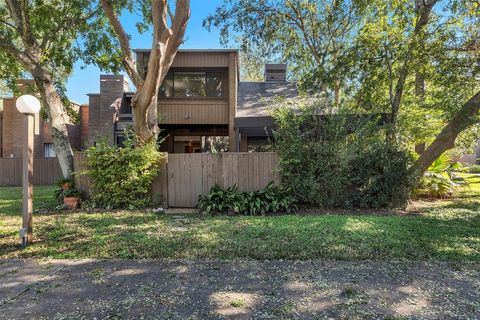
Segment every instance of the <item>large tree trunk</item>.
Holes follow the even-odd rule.
[[[37,87],[41,95],[42,102],[46,106],[46,110],[49,121],[48,122],[57,158],[61,167],[62,173],[65,178],[72,176],[74,168],[74,163],[73,152],[71,146],[65,121],[65,109],[62,100],[56,90],[50,76],[43,70],[39,70],[38,68],[32,73]]]
[[[131,51],[129,38],[119,20],[111,0],[99,0],[101,5],[119,41],[122,53],[122,61],[126,71],[137,88],[137,92],[132,101],[132,107],[134,114],[134,127],[137,138],[137,144],[141,145],[157,140],[159,132],[157,104],[159,87],[171,65],[183,38],[190,15],[190,0],[176,0],[175,15],[170,10],[166,0],[152,0],[153,41],[148,64],[147,72],[144,81],[140,76],[135,64]],[[170,16],[170,27],[167,22]]]
[[[61,99],[53,83],[53,78],[51,74],[45,66],[48,61],[43,61],[45,57],[42,47],[38,44],[30,27],[28,1],[8,0],[6,2],[10,14],[15,24],[15,28],[19,34],[21,43],[17,43],[11,42],[1,39],[0,44],[0,48],[4,49],[28,71],[34,79],[38,90],[39,91],[49,119],[49,125],[52,136],[56,154],[64,177],[70,177],[73,172],[73,153],[71,147],[65,122],[65,110]]]
[[[442,130],[431,144],[410,169],[410,171],[418,176],[422,176],[431,164],[441,155],[446,151],[453,148],[457,137],[462,131],[480,121],[480,117],[479,113],[480,109],[480,90],[473,97],[469,99],[455,115],[452,119]]]

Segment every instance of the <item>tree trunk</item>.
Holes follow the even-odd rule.
[[[52,138],[56,154],[58,160],[64,177],[67,178],[72,176],[74,169],[74,163],[73,152],[71,146],[65,121],[65,111],[62,100],[56,90],[50,76],[43,70],[39,70],[38,68],[33,72],[32,72],[36,85],[41,95],[42,102],[46,106],[46,110],[49,121],[48,123],[52,136]]]
[[[415,174],[421,177],[431,164],[441,155],[446,151],[453,148],[456,139],[459,134],[460,133],[467,128],[472,125],[479,122],[480,118],[479,112],[480,110],[480,90],[473,97],[469,99],[455,115],[452,119],[442,130],[435,139],[415,163],[410,169],[410,172]]]
[[[152,0],[152,6],[151,10],[153,26],[153,40],[146,74],[144,81],[136,68],[130,47],[130,40],[114,10],[113,1],[109,0],[99,0],[101,5],[119,41],[122,52],[122,61],[126,70],[137,89],[137,93],[132,100],[132,108],[134,113],[135,131],[137,138],[137,146],[157,140],[160,130],[158,126],[158,108],[157,104],[159,87],[172,63],[183,38],[190,15],[190,0],[176,0],[175,15],[170,11],[166,0]],[[170,20],[170,26],[168,26],[168,16]]]
[[[147,107],[140,107],[139,108],[137,104],[136,107],[132,108],[134,113],[134,129],[138,140],[138,144],[140,145],[151,142],[157,140],[159,132],[160,132],[158,124],[157,108],[157,95],[152,100]],[[145,114],[144,108],[148,110]]]

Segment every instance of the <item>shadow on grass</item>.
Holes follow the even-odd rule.
[[[414,217],[370,216],[287,216],[265,217],[219,217],[203,219],[191,218],[189,223],[181,224],[169,217],[161,217],[146,213],[123,213],[61,215],[42,224],[37,224],[34,235],[41,240],[22,252],[19,246],[1,246],[0,251],[3,256],[70,258],[174,258],[201,259],[231,259],[242,258],[263,260],[270,259],[308,260],[313,259],[373,259],[377,260],[394,258],[480,261],[480,254],[477,242],[480,238],[480,218],[467,220],[458,218],[447,220],[421,216]]]

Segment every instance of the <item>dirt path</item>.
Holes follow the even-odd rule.
[[[334,261],[295,262],[217,261],[111,260],[104,261],[76,260],[0,260],[0,319],[185,319],[466,319],[480,319],[480,265],[472,263],[406,262],[354,262]]]

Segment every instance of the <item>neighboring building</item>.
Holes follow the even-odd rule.
[[[267,136],[274,125],[266,106],[262,103],[263,99],[277,95],[292,98],[298,95],[295,83],[286,81],[286,66],[282,64],[266,65],[265,82],[239,82],[239,70],[238,51],[230,49],[189,49],[179,50],[160,89],[158,106],[161,134],[165,139],[161,147],[162,151],[173,153],[181,153],[202,152],[209,139],[219,137],[228,138],[230,151],[248,151],[248,146],[267,142]],[[134,92],[128,92],[128,84],[123,76],[100,75],[100,93],[89,95],[89,143],[92,144],[100,140],[105,140],[110,143],[122,143],[124,129],[133,125],[133,117],[130,105]],[[136,50],[139,70],[145,70],[150,50]]]
[[[15,105],[16,97],[2,97],[3,108],[0,112],[0,158],[22,158],[23,134],[23,116],[17,109]],[[55,157],[55,152],[48,123],[43,120],[39,114],[36,113],[34,123],[34,158],[46,158]],[[86,130],[88,130],[88,123],[84,123],[88,118],[88,105],[81,106],[72,102],[74,107],[80,114],[81,119],[79,124],[73,124],[68,117],[66,120],[67,128],[73,150],[79,150],[83,148],[81,135],[86,136]],[[25,92],[25,87],[34,83],[32,80],[19,80],[18,84],[20,92]]]

